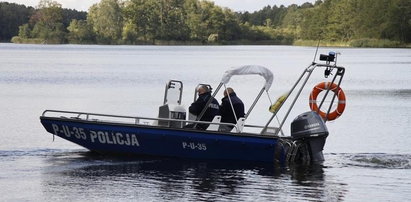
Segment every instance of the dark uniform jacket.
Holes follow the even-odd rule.
[[[239,118],[245,116],[244,109],[244,105],[242,101],[236,96],[236,93],[231,93],[229,94],[237,119],[237,120],[236,120],[234,115],[232,109],[229,98],[227,96],[222,99],[222,103],[220,107],[220,113],[222,117],[221,122],[229,123],[233,123],[235,124]]]
[[[197,100],[193,103],[191,105],[189,108],[189,112],[197,116],[199,116],[209,99],[211,98],[213,99],[211,103],[209,105],[206,111],[200,120],[201,121],[209,121],[211,122],[215,116],[219,114],[219,105],[218,101],[214,98],[212,97],[210,92],[200,94]],[[200,125],[203,127],[208,127],[208,123],[207,125]]]

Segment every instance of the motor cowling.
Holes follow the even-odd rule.
[[[308,147],[310,158],[312,162],[320,162],[324,161],[324,159],[322,151],[325,144],[326,139],[329,133],[327,128],[323,120],[317,112],[311,111],[310,112],[306,112],[296,117],[291,124],[291,135],[294,140],[299,140],[307,145]]]

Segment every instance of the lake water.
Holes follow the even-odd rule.
[[[183,102],[187,107],[192,101],[195,86],[199,83],[207,83],[216,86],[220,81],[224,71],[234,66],[253,64],[267,66],[274,74],[274,82],[269,94],[273,100],[291,88],[300,74],[313,60],[315,48],[309,47],[274,46],[126,46],[30,45],[0,44],[0,201],[238,201],[411,201],[411,49],[376,49],[320,48],[319,53],[340,52],[338,64],[347,68],[342,86],[347,98],[346,110],[340,118],[327,124],[330,133],[324,150],[325,160],[323,165],[304,167],[295,166],[282,168],[267,165],[168,159],[121,159],[91,154],[84,149],[58,137],[53,141],[53,137],[44,130],[39,121],[39,117],[44,110],[51,109],[152,117],[157,115],[159,106],[163,103],[164,87],[167,80],[176,79],[184,82]],[[264,83],[258,77],[234,77],[230,84],[248,107]],[[308,95],[314,85],[324,80],[323,74],[320,70],[312,76],[290,116],[291,120],[302,112],[308,111]],[[268,111],[269,101],[262,100],[250,116],[250,123],[264,125],[270,115]],[[289,134],[289,122],[286,122],[285,133]]]

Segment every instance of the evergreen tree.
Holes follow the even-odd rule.
[[[19,26],[28,23],[30,17],[34,11],[34,7],[27,7],[23,5],[19,5],[14,3],[2,2],[0,2],[0,41],[10,41],[10,39],[14,36],[18,35],[19,31]],[[29,27],[26,27],[26,31],[27,29]]]

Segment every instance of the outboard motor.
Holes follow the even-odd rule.
[[[293,139],[299,141],[307,146],[307,149],[310,156],[310,161],[315,163],[324,161],[324,159],[322,151],[325,144],[326,139],[329,133],[325,124],[323,120],[317,112],[311,111],[310,112],[306,112],[296,117],[291,124],[291,135]]]

